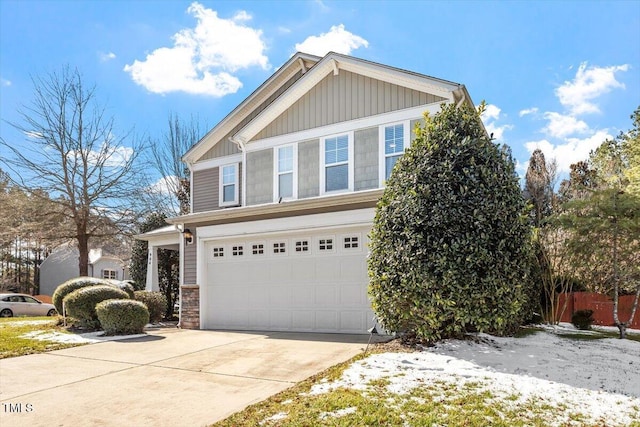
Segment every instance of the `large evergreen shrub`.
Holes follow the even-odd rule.
[[[433,117],[425,116],[425,127],[416,127],[416,138],[411,147],[396,164],[377,207],[371,238],[369,262],[370,286],[369,290],[374,310],[380,322],[390,331],[406,333],[424,342],[447,337],[458,337],[469,331],[481,331],[499,334],[508,333],[518,326],[523,316],[524,292],[530,266],[530,230],[526,222],[524,202],[509,152],[492,143],[481,124],[478,112],[467,106],[443,105],[442,111]]]

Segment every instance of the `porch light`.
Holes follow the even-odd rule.
[[[185,243],[190,244],[193,242],[193,236],[192,232],[188,229],[185,229],[183,232]]]

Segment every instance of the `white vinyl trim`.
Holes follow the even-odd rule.
[[[283,200],[294,200],[298,198],[298,144],[289,144],[276,147],[273,150],[273,202],[279,202],[279,177],[282,174],[279,170],[279,149],[291,147],[292,149],[293,162],[292,171],[285,173],[292,173],[292,197],[283,198]]]
[[[191,165],[191,171],[199,171],[212,168],[230,164],[233,163],[238,163],[242,162],[242,152],[237,154],[205,160]]]
[[[319,153],[319,169],[320,176],[319,180],[320,192],[320,196],[325,195],[338,194],[348,192],[353,192],[354,186],[354,132],[351,131],[330,135],[321,138]],[[329,139],[347,135],[348,141],[348,158],[347,162],[348,172],[348,188],[334,191],[326,191],[326,167],[329,166],[325,164],[325,148],[326,140]]]
[[[386,159],[387,155],[385,153],[385,131],[387,127],[402,124],[403,126],[403,152],[395,155],[402,155],[410,145],[411,137],[410,120],[401,121],[390,123],[386,123],[379,126],[379,165],[378,169],[379,175],[379,188],[383,188],[384,186],[386,175]]]
[[[219,207],[231,206],[239,205],[239,163],[233,163],[229,164],[223,165],[219,167]],[[223,180],[224,168],[234,166],[234,180],[233,184],[226,184],[229,185],[234,185],[234,197],[232,201],[224,201],[224,184]]]
[[[281,145],[325,137],[344,133],[355,130],[378,126],[388,123],[400,122],[406,120],[421,119],[424,113],[434,114],[440,111],[442,102],[438,102],[420,106],[367,117],[359,119],[337,123],[329,125],[258,140],[248,142],[246,146],[247,152],[258,151],[275,147]]]

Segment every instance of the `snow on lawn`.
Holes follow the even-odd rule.
[[[92,332],[79,334],[66,333],[55,331],[32,331],[21,336],[25,338],[62,343],[78,344],[89,343],[93,343],[142,337],[146,336],[145,334],[125,335],[109,336],[105,336],[103,331]]]
[[[410,393],[413,388],[445,382],[460,389],[467,383],[479,384],[479,389],[489,391],[503,402],[510,404],[533,402],[561,409],[551,414],[563,414],[549,421],[549,425],[560,425],[570,422],[569,412],[583,414],[588,422],[610,425],[629,425],[632,420],[640,422],[640,341],[609,339],[576,339],[546,330],[519,338],[504,338],[481,334],[474,340],[447,340],[421,352],[411,353],[390,353],[374,354],[351,365],[336,382],[321,383],[312,387],[310,394],[319,394],[341,387],[366,390],[370,381],[380,379],[388,380],[387,390],[400,395]],[[572,327],[558,329],[563,332],[580,333]]]

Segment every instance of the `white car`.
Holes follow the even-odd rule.
[[[26,294],[7,293],[5,294],[0,294],[0,317],[27,316],[53,316],[57,314],[57,312],[54,305],[42,302],[31,296]]]

